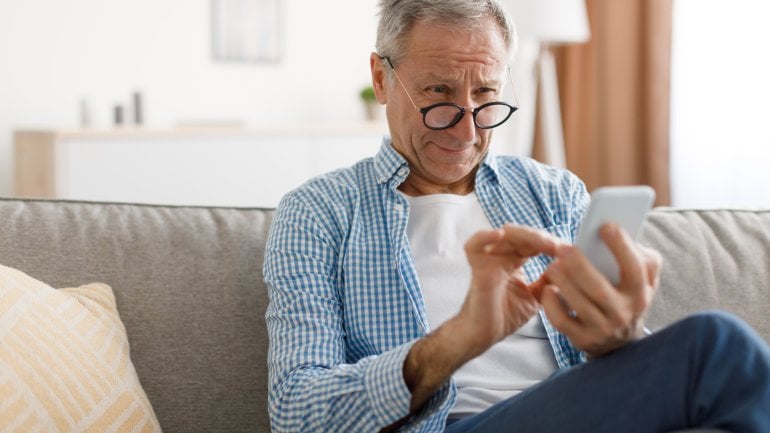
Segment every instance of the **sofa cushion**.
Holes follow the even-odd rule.
[[[111,287],[97,283],[74,288],[56,290],[14,269],[0,265],[0,381],[0,425],[4,431],[117,431],[160,432],[160,427],[148,399],[141,387],[132,363],[125,329],[120,319]]]
[[[659,328],[696,311],[719,308],[740,316],[756,329],[770,343],[770,210],[759,210],[713,209],[701,210],[658,208],[649,214],[640,237],[640,243],[653,247],[662,253],[664,260],[661,277],[661,285],[651,310],[648,322],[653,328]]]

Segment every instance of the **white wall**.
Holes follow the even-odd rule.
[[[358,99],[358,90],[369,81],[368,56],[374,45],[376,22],[376,0],[282,0],[285,33],[283,62],[273,65],[214,63],[211,58],[210,27],[210,1],[201,0],[0,0],[0,196],[12,193],[13,166],[12,130],[18,128],[76,128],[79,122],[78,107],[81,98],[88,98],[95,127],[108,127],[111,119],[111,107],[117,103],[127,103],[132,91],[139,90],[145,95],[147,126],[168,127],[183,121],[239,120],[249,125],[296,122],[355,121],[363,118],[363,109]]]

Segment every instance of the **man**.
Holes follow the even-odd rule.
[[[700,425],[729,427],[735,431],[770,431],[770,349],[744,325],[723,314],[698,315],[644,339],[643,319],[659,279],[660,256],[636,245],[616,226],[604,226],[602,236],[620,263],[622,279],[615,288],[571,245],[589,200],[583,184],[569,172],[549,168],[524,158],[496,157],[488,153],[493,128],[506,121],[515,109],[501,99],[514,32],[495,0],[382,0],[376,52],[370,58],[374,90],[386,109],[390,132],[377,156],[313,180],[287,195],[280,203],[268,242],[264,270],[271,301],[266,317],[270,336],[270,413],[274,431],[364,432],[398,428],[412,432],[508,431],[525,432],[584,431],[597,432],[657,432]]]

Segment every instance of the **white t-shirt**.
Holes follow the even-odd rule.
[[[407,234],[416,265],[420,285],[424,299],[429,326],[434,329],[458,312],[465,298],[470,282],[470,267],[466,259],[463,248],[467,239],[479,230],[492,228],[474,192],[465,196],[446,194],[438,194],[407,198],[410,204],[410,211]],[[505,399],[514,395],[546,378],[557,369],[556,361],[541,320],[536,316],[515,333],[499,342],[482,355],[470,361],[455,372],[454,378],[458,388],[457,402],[449,414],[451,418],[461,418],[478,413]]]

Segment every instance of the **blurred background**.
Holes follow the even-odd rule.
[[[275,206],[281,195],[310,177],[374,154],[387,130],[381,108],[370,112],[366,103],[370,53],[374,48],[377,0],[160,0],[0,0],[0,195],[59,197],[76,199],[237,206]],[[747,0],[503,0],[519,26],[519,50],[512,69],[520,111],[495,134],[495,152],[534,157],[573,170],[592,188],[612,184],[651,184],[658,192],[658,204],[688,207],[770,206],[770,81],[770,25],[770,1]]]

